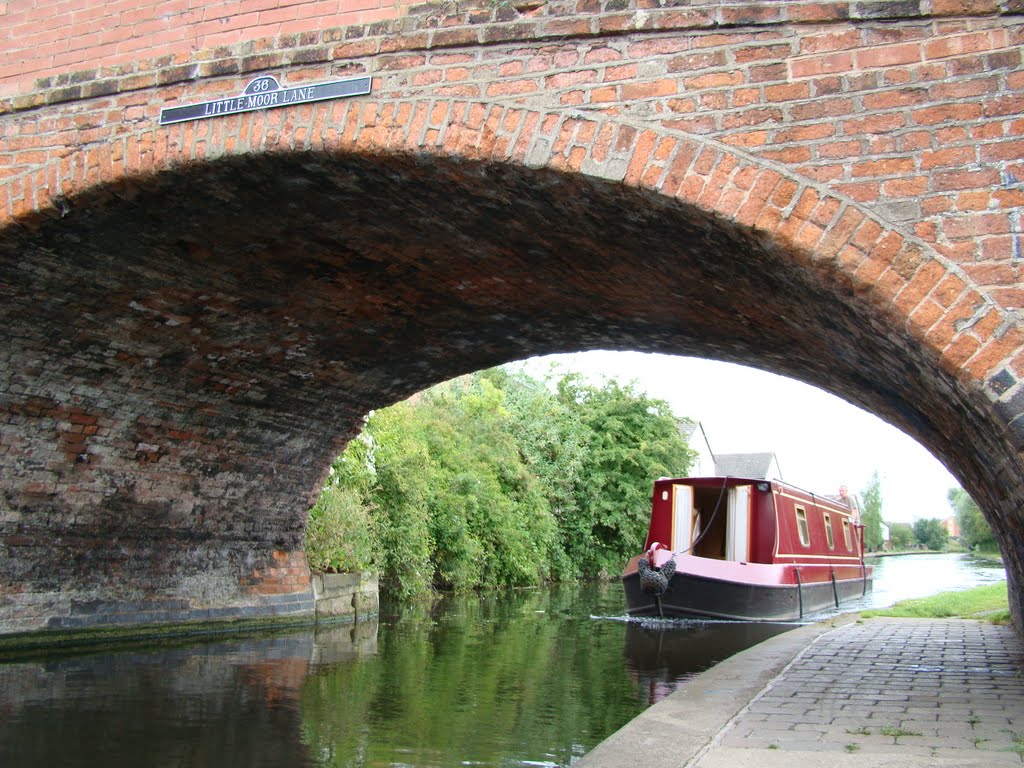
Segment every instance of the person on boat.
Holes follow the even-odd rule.
[[[856,495],[849,493],[849,488],[845,485],[841,485],[839,489],[839,500],[847,505],[853,513],[853,518],[852,522],[855,524],[860,524],[860,513],[859,504]]]

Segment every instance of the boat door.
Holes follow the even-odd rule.
[[[751,487],[747,485],[733,486],[729,491],[728,502],[728,514],[726,560],[744,562],[749,560],[749,547],[750,493]]]
[[[688,485],[674,484],[673,489],[673,520],[671,549],[675,552],[685,553],[690,549],[693,535],[693,488]]]

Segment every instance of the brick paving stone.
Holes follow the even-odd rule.
[[[925,620],[903,621],[875,619],[843,625],[819,637],[762,690],[720,735],[718,742],[693,767],[718,765],[723,753],[715,757],[716,748],[726,749],[733,758],[745,751],[808,753],[829,752],[864,755],[864,764],[894,764],[891,760],[909,759],[908,765],[948,764],[979,765],[1024,764],[1024,645],[1011,628],[968,621]]]

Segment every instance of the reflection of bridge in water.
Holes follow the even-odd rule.
[[[264,637],[155,649],[145,648],[0,664],[0,765],[139,765],[300,766],[311,762],[302,739],[301,697],[311,671],[377,654],[377,621],[369,621]]]

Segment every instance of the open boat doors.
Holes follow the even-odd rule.
[[[731,561],[746,562],[749,558],[750,520],[750,485],[738,485],[729,489],[728,500],[727,540],[726,559]]]
[[[743,562],[749,560],[750,534],[751,484],[730,485],[717,485],[713,487],[697,487],[675,482],[672,486],[672,538],[670,546],[674,552]]]
[[[693,488],[687,485],[677,484],[672,486],[673,515],[672,540],[669,546],[673,551],[679,553],[688,553],[693,543],[697,522],[694,515]]]

